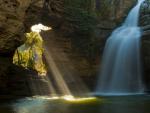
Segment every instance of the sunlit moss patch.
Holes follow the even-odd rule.
[[[24,34],[26,35],[26,40],[24,44],[17,48],[13,57],[13,63],[19,66],[21,66],[27,69],[28,67],[28,69],[32,69],[37,71],[39,75],[46,75],[46,69],[42,59],[42,55],[44,50],[43,47],[43,42],[42,38],[39,33],[35,32],[32,32]]]

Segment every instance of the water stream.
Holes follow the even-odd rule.
[[[136,94],[140,94],[144,92],[144,89],[142,81],[142,71],[140,59],[140,40],[142,33],[142,32],[139,26],[138,28],[139,13],[140,7],[144,0],[138,0],[138,2],[129,13],[125,21],[122,26],[114,30],[110,37],[107,40],[104,51],[102,62],[101,72],[96,91],[97,94],[104,95],[121,95]]]

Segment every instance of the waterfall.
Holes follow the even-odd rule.
[[[104,51],[102,61],[102,65],[100,71],[100,75],[98,83],[96,90],[96,94],[105,95],[121,95],[136,94],[140,94],[144,92],[144,89],[142,81],[142,72],[140,58],[140,38],[142,34],[140,27],[138,27],[139,13],[141,4],[145,1],[143,0],[138,0],[138,2],[136,6],[131,10],[122,26],[114,30],[111,35],[107,40]]]

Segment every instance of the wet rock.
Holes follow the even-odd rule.
[[[143,33],[142,42],[142,59],[143,63],[144,75],[144,80],[146,83],[146,91],[149,91],[150,89],[150,51],[149,53],[150,49],[150,37],[149,39],[150,35],[150,1],[148,0],[147,0],[142,4],[141,8],[140,19],[140,26],[142,26]]]

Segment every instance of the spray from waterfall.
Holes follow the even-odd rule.
[[[105,46],[102,62],[102,66],[100,75],[96,91],[97,94],[104,95],[119,95],[136,94],[143,93],[144,89],[142,81],[142,72],[140,58],[140,38],[142,34],[140,27],[138,27],[139,13],[140,7],[144,0],[138,0],[138,2],[136,6],[131,10],[122,26],[114,30],[110,37],[108,39]]]

